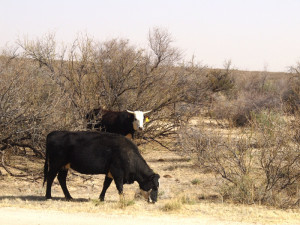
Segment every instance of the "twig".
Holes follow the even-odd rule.
[[[85,182],[92,179],[92,176],[87,177],[83,175],[77,174],[72,171],[69,172],[73,175],[81,178],[84,179],[84,183]]]
[[[25,177],[29,175],[21,174],[15,174],[11,172],[8,168],[5,163],[4,157],[4,153],[2,152],[0,152],[1,156],[2,154],[1,161],[1,165],[9,175],[16,177]]]
[[[174,151],[168,147],[157,140],[151,137],[147,138],[144,137],[142,138],[148,142],[151,142],[147,139],[150,139],[155,142],[159,144],[161,146],[165,148],[170,151]]]

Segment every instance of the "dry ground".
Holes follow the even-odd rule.
[[[300,210],[280,210],[257,205],[238,205],[223,202],[216,188],[216,182],[220,179],[212,174],[203,172],[188,158],[182,157],[155,144],[149,144],[141,148],[142,154],[152,169],[161,175],[159,199],[156,204],[149,204],[144,200],[136,196],[138,189],[137,183],[130,185],[125,185],[124,189],[126,200],[120,204],[118,194],[114,184],[108,189],[105,202],[99,202],[98,197],[101,191],[104,175],[83,175],[73,172],[68,176],[67,185],[74,200],[70,202],[64,200],[62,191],[56,179],[52,189],[53,200],[44,200],[45,189],[42,185],[42,175],[43,161],[35,159],[25,160],[21,157],[10,157],[8,161],[16,163],[21,167],[26,167],[33,173],[33,177],[18,178],[7,175],[1,167],[2,176],[0,176],[0,224],[36,224],[51,224],[57,220],[70,221],[64,224],[80,224],[80,221],[87,224],[94,224],[98,221],[125,225],[133,220],[138,224],[147,221],[152,224],[300,224]],[[24,216],[22,220],[18,218]]]

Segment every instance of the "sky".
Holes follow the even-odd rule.
[[[149,30],[156,27],[167,30],[171,35],[174,41],[173,46],[179,48],[183,53],[183,60],[188,61],[195,57],[195,61],[207,66],[215,68],[223,68],[225,61],[231,60],[234,69],[287,72],[289,66],[295,66],[300,60],[300,0],[122,0],[11,0],[0,0],[0,48],[14,44],[18,38],[27,37],[32,40],[50,33],[55,33],[57,42],[72,43],[79,33],[85,33],[98,41],[106,41],[115,38],[128,39],[133,46],[147,48]]]

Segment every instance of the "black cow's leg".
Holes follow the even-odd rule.
[[[113,178],[117,189],[120,196],[120,200],[123,200],[124,199],[123,190],[123,184],[124,172],[119,169],[120,168],[114,167],[113,166],[110,168],[110,172]]]
[[[49,170],[48,174],[47,175],[47,180],[46,195],[46,199],[51,199],[51,188],[53,181],[57,174],[57,171],[53,170]]]
[[[67,188],[66,183],[66,179],[68,171],[67,169],[61,169],[58,174],[58,180],[65,196],[66,200],[68,200],[72,199],[72,198]]]
[[[116,187],[118,191],[120,196],[120,200],[124,199],[123,190],[123,178],[121,177],[114,177],[114,182],[115,180]]]
[[[103,188],[99,197],[100,199],[100,201],[104,201],[106,191],[109,187],[113,179],[107,176],[105,176],[104,185],[103,183]]]

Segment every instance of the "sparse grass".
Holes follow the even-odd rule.
[[[177,199],[173,199],[175,200],[170,200],[161,207],[161,210],[167,212],[173,211],[180,210],[182,206],[182,203]]]
[[[197,178],[194,179],[190,182],[194,185],[198,185],[201,184],[201,181]]]
[[[195,198],[190,197],[188,194],[185,194],[181,196],[180,195],[179,199],[182,204],[188,205],[192,205],[196,204],[196,202]]]
[[[104,203],[105,202],[98,200],[100,199],[91,199],[90,202],[95,206],[103,205]]]
[[[158,195],[158,199],[159,198],[165,195],[165,193],[162,189],[162,191],[159,191]]]
[[[170,200],[165,203],[161,208],[162,211],[168,212],[173,211],[177,211],[181,209],[183,205],[191,205],[196,204],[196,203],[195,199],[191,198],[189,195],[185,194],[183,194],[176,198]]]
[[[121,209],[125,209],[126,207],[131,206],[135,204],[135,201],[133,200],[127,200],[124,198],[118,202],[117,207]]]

